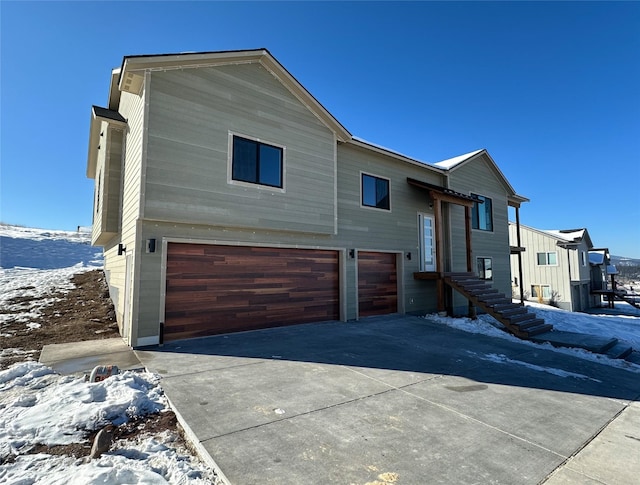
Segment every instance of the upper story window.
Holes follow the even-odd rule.
[[[557,266],[557,252],[537,252],[537,264],[541,266]]]
[[[233,137],[232,158],[232,179],[238,181],[245,182],[279,188],[283,188],[283,148],[234,135]]]
[[[582,266],[587,266],[587,260],[586,253],[585,251],[581,251],[581,262]]]
[[[492,199],[487,197],[475,194],[470,194],[481,200],[484,203],[474,202],[472,210],[472,228],[487,231],[493,231],[492,206]]]
[[[479,279],[488,280],[493,280],[492,267],[492,258],[477,258],[477,271]]]
[[[363,173],[361,175],[361,200],[362,206],[386,210],[390,210],[390,198],[389,181],[390,180]]]

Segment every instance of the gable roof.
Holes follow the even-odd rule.
[[[447,172],[453,172],[463,167],[467,164],[484,156],[490,167],[498,179],[507,189],[509,206],[519,207],[521,203],[530,201],[529,199],[517,194],[516,192],[490,155],[486,149],[480,149],[462,155],[434,163],[433,165]]]
[[[181,68],[190,68],[237,64],[259,63],[273,75],[326,126],[335,134],[337,139],[343,142],[351,139],[351,134],[322,104],[279,63],[266,48],[246,50],[183,53],[152,55],[133,55],[124,57],[117,82],[120,90],[133,93],[140,94],[144,81],[144,72],[148,71]]]
[[[576,229],[554,230],[543,230],[520,224],[520,227],[555,239],[557,240],[559,245],[573,246],[585,241],[589,249],[593,248],[593,244],[587,229],[586,228]],[[516,225],[515,223],[509,222],[510,225]]]

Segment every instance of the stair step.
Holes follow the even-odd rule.
[[[486,300],[478,299],[479,303],[484,303],[486,307],[487,306],[491,308],[493,308],[499,305],[507,305],[511,304],[511,300],[507,298],[497,298],[499,299],[491,300]]]
[[[487,283],[479,281],[477,282],[473,281],[475,282],[470,282],[458,283],[458,286],[464,290],[465,291],[469,291],[483,289],[492,289],[491,285],[488,285]]]
[[[527,328],[525,332],[527,335],[529,337],[542,334],[547,332],[553,329],[553,325],[549,324],[541,324],[535,327]]]
[[[614,346],[607,350],[606,355],[612,358],[617,359],[625,359],[628,355],[632,353],[633,349],[628,343],[622,341],[618,341]]]
[[[505,310],[498,312],[503,318],[510,318],[513,316],[530,314],[526,307],[518,305],[518,308],[516,308]]]
[[[502,313],[504,311],[510,310],[514,310],[520,308],[520,306],[516,304],[512,303],[508,303],[510,304],[501,304],[495,305],[492,310],[498,313]]]
[[[509,320],[511,324],[519,324],[523,322],[532,320],[536,320],[536,318],[535,314],[527,312],[522,312],[524,313],[513,314],[505,317],[503,314],[503,318],[505,318]]]
[[[489,287],[482,289],[473,289],[466,292],[474,296],[499,294],[503,296],[504,297],[505,296],[498,291],[498,290]]]
[[[534,319],[513,323],[511,324],[517,327],[521,330],[527,330],[544,324],[544,320],[543,319],[533,318]]]
[[[512,302],[511,298],[506,298],[506,296],[502,294],[493,294],[482,297],[478,296],[477,299],[488,305],[493,306],[497,304],[511,304]]]
[[[625,360],[632,363],[640,365],[640,351],[634,350],[629,354],[629,355],[625,357]]]

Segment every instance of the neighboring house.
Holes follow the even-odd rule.
[[[571,311],[583,311],[601,304],[600,295],[595,295],[591,291],[606,288],[608,256],[603,254],[599,256],[601,249],[594,249],[587,229],[551,230],[542,230],[520,225],[520,243],[522,262],[522,276],[519,277],[518,261],[515,253],[511,259],[513,295],[519,298],[521,291],[528,300],[554,304],[563,309]],[[513,248],[517,247],[517,227],[515,223],[510,222],[510,239]]]
[[[484,149],[433,166],[353,137],[266,49],[256,50],[125,57],[121,67],[112,72],[107,107],[92,109],[87,175],[95,181],[93,244],[104,246],[106,275],[122,335],[130,345],[138,347],[171,340],[305,322],[358,319],[365,316],[389,313],[423,314],[436,311],[466,312],[465,301],[451,295],[442,282],[444,272],[479,268],[482,277],[510,295],[508,205],[516,207],[528,199],[518,196]]]

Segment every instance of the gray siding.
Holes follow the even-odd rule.
[[[143,303],[139,308],[141,337],[157,335],[162,318],[161,295],[165,288],[161,270],[163,259],[162,239],[186,239],[203,242],[232,243],[337,249],[344,255],[342,270],[345,277],[342,283],[347,305],[343,317],[349,320],[357,318],[357,250],[375,250],[393,252],[399,255],[399,308],[409,313],[424,314],[436,311],[436,292],[434,282],[413,280],[413,271],[419,271],[418,212],[431,212],[426,193],[408,185],[406,179],[411,177],[432,183],[442,183],[440,176],[426,168],[411,165],[348,144],[338,145],[338,234],[324,234],[302,233],[221,227],[214,224],[202,225],[147,221],[142,224],[142,241],[155,237],[159,249],[154,253],[147,253],[141,248],[140,296]],[[392,212],[374,210],[360,207],[360,170],[390,179]],[[355,259],[348,256],[350,248],[355,250]],[[410,251],[412,260],[406,259]]]
[[[476,272],[476,258],[481,257],[487,257],[492,259],[493,269],[493,287],[507,295],[511,295],[511,279],[510,256],[508,225],[508,211],[507,190],[492,168],[490,162],[483,157],[469,162],[455,170],[449,176],[449,187],[462,193],[483,195],[492,199],[493,221],[493,231],[472,230],[473,271]],[[460,206],[449,207],[451,224],[449,245],[451,252],[451,258],[448,269],[455,271],[466,271],[465,234],[465,226],[464,209]],[[456,294],[454,306],[460,311],[465,311],[467,302]]]
[[[175,221],[224,226],[330,234],[335,233],[335,142],[333,133],[324,125],[266,69],[258,64],[180,70],[152,73],[151,80],[148,145],[145,192],[145,218],[161,221]],[[284,191],[251,184],[237,184],[228,182],[230,132],[285,147]]]

